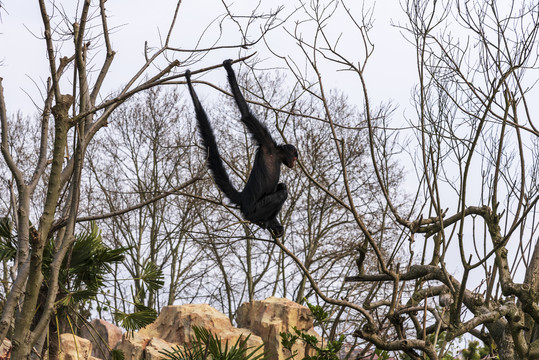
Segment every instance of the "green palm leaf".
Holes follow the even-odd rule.
[[[227,340],[223,346],[222,339],[213,334],[208,330],[204,328],[193,326],[194,337],[190,347],[183,347],[178,346],[170,351],[164,350],[159,352],[164,355],[164,360],[204,360],[208,359],[217,360],[265,360],[269,358],[264,354],[257,354],[263,345],[255,348],[247,346],[248,335],[246,338],[240,337],[230,348]]]
[[[125,356],[122,350],[117,349],[113,349],[112,351],[111,349],[111,360],[125,360]]]
[[[142,271],[141,279],[148,288],[153,291],[157,291],[164,286],[164,276],[162,270],[157,267],[154,262],[148,261],[145,265]]]
[[[154,322],[157,317],[157,312],[153,309],[144,305],[139,303],[135,303],[135,311],[129,314],[119,311],[115,312],[114,315],[115,320],[120,324],[120,326],[126,329],[126,331],[131,332],[138,330]]]
[[[65,259],[64,267],[72,279],[72,285],[74,289],[78,289],[84,286],[85,288],[96,290],[104,285],[106,275],[112,271],[111,265],[116,262],[120,262],[124,260],[125,248],[111,249],[104,245],[102,240],[101,233],[96,224],[91,222],[89,229],[78,234],[70,252],[70,256]]]
[[[58,305],[67,306],[72,306],[81,302],[86,301],[92,299],[97,295],[97,290],[86,289],[85,290],[81,290],[68,293],[66,296],[57,302]]]

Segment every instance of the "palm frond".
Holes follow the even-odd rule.
[[[6,217],[0,217],[0,237],[10,239],[12,239],[14,236],[12,232],[12,222],[10,218]]]
[[[120,326],[126,329],[126,331],[131,332],[142,328],[154,322],[157,317],[157,312],[153,309],[144,305],[139,303],[135,303],[135,311],[129,314],[119,311],[115,312],[114,315],[115,320],[120,324]]]
[[[248,336],[244,338],[240,336],[236,342],[230,348],[228,341],[225,341],[224,346],[221,338],[204,328],[193,326],[194,336],[189,347],[182,347],[178,346],[171,351],[164,350],[159,352],[164,355],[164,360],[203,360],[207,359],[218,360],[264,360],[269,359],[265,353],[257,354],[263,347],[263,345],[255,348],[251,347],[247,347]]]
[[[66,263],[64,267],[73,279],[73,288],[78,289],[84,284],[86,288],[96,290],[104,285],[105,276],[112,271],[111,263],[120,262],[124,260],[125,248],[112,249],[106,246],[102,240],[101,233],[96,224],[92,222],[88,230],[79,233],[70,253],[70,257],[66,257]]]
[[[58,305],[67,306],[71,306],[81,302],[86,301],[92,299],[97,295],[97,291],[92,289],[84,289],[86,290],[81,290],[68,293],[66,296],[58,301],[57,302]]]
[[[158,351],[165,356],[163,359],[174,360],[198,360],[204,358],[205,351],[204,347],[197,343],[192,345],[191,347],[184,347],[177,345],[170,350],[164,350]]]
[[[142,271],[141,279],[144,283],[150,290],[156,291],[164,286],[164,276],[162,270],[157,267],[154,262],[148,261],[145,265]]]
[[[125,360],[125,356],[122,350],[117,349],[113,349],[112,351],[111,349],[111,360]]]

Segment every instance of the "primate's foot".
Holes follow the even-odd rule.
[[[274,219],[266,221],[252,222],[261,228],[264,229],[268,229],[270,232],[273,238],[275,238],[282,237],[284,233],[284,229],[277,219]]]
[[[273,238],[278,238],[283,236],[284,234],[284,229],[277,219],[273,219],[269,221],[268,220],[267,226]]]
[[[270,229],[270,232],[273,238],[276,239],[282,237],[284,234],[284,229],[281,225],[279,228]]]

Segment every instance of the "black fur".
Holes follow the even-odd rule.
[[[285,183],[279,183],[280,171],[280,165],[284,164],[289,167],[293,167],[298,156],[296,148],[292,145],[277,145],[268,130],[251,112],[238,86],[235,74],[231,65],[231,60],[225,60],[223,64],[227,72],[230,86],[241,115],[241,120],[245,125],[258,145],[253,166],[245,187],[241,192],[237,191],[231,183],[220,156],[214,134],[206,114],[193,88],[190,77],[190,72],[186,71],[186,79],[195,109],[199,132],[207,157],[207,164],[216,184],[232,203],[238,205],[245,219],[257,224],[263,228],[268,228],[274,236],[279,237],[283,235],[283,227],[277,219],[278,214],[282,207],[288,195]]]

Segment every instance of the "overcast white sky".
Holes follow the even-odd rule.
[[[36,111],[29,97],[36,99],[37,104],[41,104],[40,91],[49,72],[44,43],[33,34],[41,34],[43,29],[37,1],[12,1],[4,1],[0,27],[0,75],[3,79],[6,104],[9,113],[20,111],[28,115]],[[106,84],[108,91],[120,88],[143,62],[143,47],[146,40],[152,45],[158,46],[169,25],[176,4],[175,0],[158,0],[150,3],[142,0],[128,1],[109,0],[106,4],[109,12],[109,27],[118,27],[112,34],[112,45],[117,54]],[[375,22],[372,34],[376,49],[368,71],[368,79],[372,97],[378,101],[394,100],[403,107],[409,106],[410,90],[415,81],[414,54],[412,47],[404,41],[398,30],[390,25],[391,20],[398,22],[404,21],[402,11],[397,0],[376,3],[374,16]],[[206,26],[225,11],[220,0],[184,0],[181,6],[179,21],[175,29],[172,45],[184,48],[192,48]],[[359,40],[349,21],[343,17],[332,20],[334,34],[342,32],[341,48],[353,58],[357,54],[359,60]],[[328,81],[328,86],[346,91],[352,98],[359,89],[357,78],[345,73],[337,73],[332,69],[324,73],[324,80]],[[283,31],[275,31],[272,44],[282,54],[293,54],[297,49]],[[220,63],[223,59],[238,57],[238,50],[222,50],[200,62],[201,67]],[[257,2],[250,0],[238,0],[233,3],[233,10],[238,14],[249,14]],[[222,39],[223,44],[238,42],[238,34],[232,28]],[[258,45],[246,53],[257,51],[261,59],[269,58],[263,44]],[[216,23],[204,39],[209,44],[217,36],[218,28]],[[59,50],[64,57],[72,54],[71,44],[67,43]],[[359,15],[361,9],[355,1],[349,1],[353,11]],[[270,8],[276,9],[278,1],[265,1]],[[224,83],[224,76],[207,79]],[[270,67],[277,65],[268,60],[261,65]],[[284,12],[289,12],[292,5],[288,5]],[[75,14],[74,10],[68,10],[68,14]],[[286,1],[291,4],[296,2]]]
[[[2,14],[0,28],[0,76],[3,80],[7,112],[13,114],[19,111],[27,115],[37,114],[32,99],[41,107],[43,102],[41,96],[49,72],[44,41],[36,37],[44,32],[37,1],[22,1],[8,0],[4,2],[5,10]],[[410,108],[410,98],[411,90],[416,82],[415,53],[413,47],[405,41],[399,30],[390,23],[404,23],[405,19],[398,0],[387,0],[378,2],[373,13],[374,27],[370,34],[375,45],[375,50],[367,71],[369,94],[373,103],[392,101],[399,106],[394,121],[403,122],[403,113],[414,112]],[[176,0],[158,0],[150,2],[146,0],[107,0],[109,28],[113,29],[111,40],[116,56],[108,76],[102,96],[121,88],[144,62],[143,50],[145,40],[152,46],[160,46],[160,37],[165,36],[169,27],[176,4]],[[174,30],[172,47],[193,48],[206,26],[225,12],[221,0],[183,0],[177,25]],[[341,32],[340,49],[350,59],[362,61],[362,45],[357,30],[342,11],[331,20],[329,29],[336,40]],[[351,103],[363,104],[363,96],[357,76],[347,72],[338,72],[334,69],[324,69],[325,88],[339,89],[349,95]],[[269,40],[275,51],[282,55],[299,55],[294,42],[281,28],[271,33]],[[238,49],[217,51],[194,66],[202,67],[219,64],[225,59],[239,57]],[[265,59],[259,66],[268,68],[284,65],[273,60],[261,41],[255,48],[241,51],[243,55],[257,52],[260,59]],[[237,15],[249,15],[257,2],[250,0],[235,0],[232,10]],[[231,27],[226,30],[220,44],[238,44],[240,34]],[[206,33],[201,47],[209,46],[218,35],[219,29],[216,22]],[[216,71],[203,76],[206,80],[227,86],[223,71]],[[73,45],[67,41],[58,51],[64,56],[72,56]],[[352,12],[359,17],[361,13],[361,1],[349,0]],[[266,5],[276,9],[278,2],[265,0]],[[200,96],[211,95],[215,90],[204,91],[201,87]],[[308,29],[303,29],[305,39],[309,39],[312,34]],[[72,20],[77,12],[73,9],[66,9]],[[281,0],[287,4],[297,4],[297,1]],[[96,66],[101,66],[102,59],[95,59]],[[68,93],[72,90],[66,85],[62,92]],[[64,2],[73,6],[77,2],[70,0]],[[289,30],[293,30],[293,21],[287,25]],[[293,7],[287,7],[284,11],[288,14]],[[409,176],[414,177],[412,169]],[[94,29],[95,34],[101,29]]]

